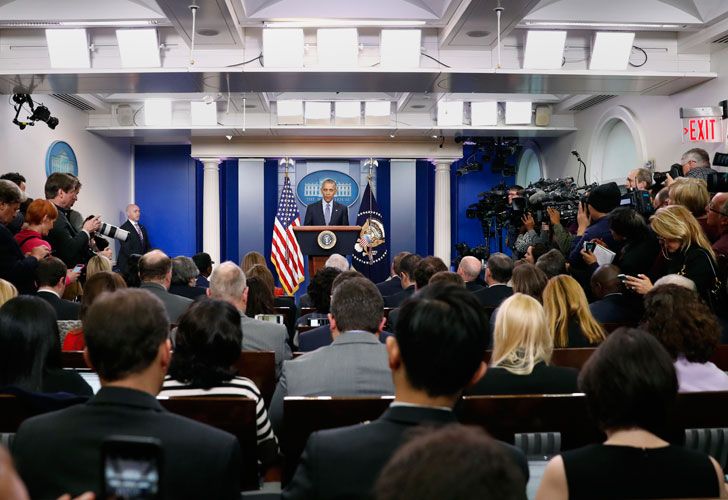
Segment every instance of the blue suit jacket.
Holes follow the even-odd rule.
[[[307,208],[304,220],[304,226],[317,225],[321,226],[326,225],[323,210],[323,201],[321,200],[307,206]],[[344,205],[335,201],[332,202],[332,212],[330,221],[328,225],[333,226],[344,226],[349,225],[348,216],[348,208]]]

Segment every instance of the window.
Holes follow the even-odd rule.
[[[536,150],[531,147],[527,147],[523,152],[520,159],[516,178],[516,182],[518,185],[526,187],[531,183],[537,181],[542,178],[542,169],[540,159]]]
[[[631,132],[624,121],[614,119],[611,127],[605,130],[603,165],[602,166],[602,182],[615,181],[619,184],[623,184],[628,172],[641,164],[638,159],[635,142]]]

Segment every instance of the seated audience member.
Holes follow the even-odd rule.
[[[342,272],[348,271],[351,267],[347,259],[343,256],[339,254],[331,254],[328,258],[324,264],[324,267],[332,267]]]
[[[525,263],[516,267],[513,272],[511,281],[513,293],[521,293],[533,297],[541,303],[543,302],[543,292],[549,280],[543,271],[529,263]]]
[[[434,274],[429,280],[428,285],[439,283],[442,285],[448,284],[459,287],[466,287],[466,284],[463,279],[462,276],[456,273],[448,271],[441,271]]]
[[[122,277],[116,273],[106,272],[98,272],[87,279],[84,288],[84,292],[79,313],[79,318],[82,323],[89,308],[100,295],[105,292],[112,292],[127,287]],[[86,345],[82,327],[69,331],[63,340],[62,351],[80,351],[85,349]]]
[[[149,437],[159,439],[162,445],[161,488],[167,498],[239,498],[239,476],[241,468],[241,451],[235,436],[166,411],[156,399],[170,363],[170,344],[168,340],[168,322],[162,302],[147,291],[135,289],[126,289],[103,295],[89,308],[84,325],[87,344],[86,359],[98,373],[102,389],[86,404],[28,419],[19,428],[13,447],[17,467],[33,498],[55,498],[65,492],[75,495],[88,490],[101,494],[102,483],[101,450],[103,441],[114,435]]]
[[[401,292],[402,288],[400,275],[401,271],[400,264],[401,260],[406,256],[410,254],[409,252],[399,252],[393,259],[391,265],[391,274],[388,279],[376,285],[383,297],[386,297]]]
[[[696,285],[698,292],[706,303],[710,303],[710,293],[716,283],[716,264],[715,255],[707,238],[694,217],[685,207],[678,205],[672,205],[659,209],[651,219],[651,225],[659,240],[666,258],[665,267],[660,274],[680,274],[692,280]],[[642,273],[635,276],[628,276],[626,280],[627,287],[640,294],[646,294],[653,286],[651,280]],[[720,309],[724,309],[726,305],[720,305],[713,312],[720,313]]]
[[[553,349],[553,340],[547,324],[543,306],[534,298],[517,292],[502,303],[498,310],[493,333],[493,352],[490,365],[484,377],[465,392],[476,395],[495,394],[522,394],[567,393],[577,392],[577,370],[570,368],[549,366]]]
[[[387,350],[378,340],[379,332],[384,328],[383,300],[376,286],[365,277],[355,277],[341,282],[334,290],[331,301],[330,326],[333,342],[329,345],[284,363],[282,372],[271,403],[271,419],[277,432],[282,428],[283,416],[283,401],[286,396],[368,396],[389,395],[394,393],[391,374],[387,365]]]
[[[179,318],[193,301],[188,298],[173,294],[168,291],[171,284],[172,274],[172,260],[160,250],[152,250],[142,256],[139,260],[139,275],[141,282],[139,288],[147,291],[161,300],[165,307],[168,320],[171,323],[177,323]]]
[[[24,254],[10,231],[6,226],[13,221],[21,202],[25,197],[16,184],[8,180],[0,180],[0,278],[8,281],[14,285],[20,293],[33,293],[36,289],[34,282],[35,271],[39,261],[49,255],[49,248],[45,246],[38,246],[32,249],[28,255]]]
[[[62,299],[66,286],[67,267],[62,261],[55,257],[49,257],[39,262],[36,272],[36,281],[39,287],[37,294],[41,298],[47,302],[52,306],[56,313],[58,320],[75,320],[79,319],[80,304]]]
[[[298,338],[298,351],[303,352],[309,352],[325,346],[330,345],[333,341],[331,329],[329,323],[300,334]],[[359,271],[351,270],[339,274],[332,285],[332,293],[340,284],[349,279],[354,278],[363,278],[364,276]],[[385,344],[386,338],[392,334],[387,331],[379,331],[378,334],[380,342]]]
[[[430,432],[424,432],[414,437],[397,451],[382,470],[374,487],[376,500],[416,500],[428,498],[443,500],[524,500],[525,483],[523,474],[506,450],[479,428],[453,424]]]
[[[309,326],[312,319],[313,320],[325,319],[329,313],[331,294],[331,288],[334,280],[342,271],[331,267],[324,267],[316,272],[309,285],[308,289],[308,293],[312,302],[312,306],[315,308],[315,312],[310,313],[300,316],[297,321],[297,326]]]
[[[253,266],[258,265],[267,266],[266,260],[264,256],[258,252],[254,251],[250,251],[245,254],[241,262],[241,267],[247,278],[249,275],[249,271]]]
[[[258,278],[270,291],[270,293],[273,298],[273,307],[287,307],[293,310],[296,308],[295,297],[291,295],[284,295],[276,296],[276,291],[274,278],[267,266],[258,264],[251,267],[246,275],[247,279]]]
[[[61,359],[60,341],[55,313],[51,306],[38,297],[28,296],[19,296],[8,301],[0,309],[0,387],[13,386],[28,392],[53,393],[65,393],[91,397],[92,391],[90,387],[77,372],[62,370]]]
[[[716,197],[720,195],[725,195],[726,201],[718,206],[714,206],[712,201],[709,207],[708,220],[709,224],[714,223],[711,227],[715,227],[715,233],[717,236],[714,240],[712,247],[717,256],[728,256],[728,193],[719,193]]]
[[[210,287],[207,293],[210,298],[226,301],[235,307],[240,314],[241,327],[243,334],[242,349],[256,351],[271,351],[275,352],[276,373],[279,378],[283,361],[291,358],[292,354],[287,342],[288,336],[285,326],[270,322],[263,321],[250,318],[245,315],[248,297],[248,291],[245,274],[235,263],[228,261],[218,265],[210,276]]]
[[[697,293],[697,290],[694,282],[690,279],[678,274],[669,274],[660,278],[654,283],[654,287],[656,287],[669,284],[674,285],[681,286],[690,290]]]
[[[595,239],[600,240],[613,251],[617,251],[618,249],[609,227],[609,213],[619,206],[621,194],[617,183],[611,182],[594,187],[588,195],[586,204],[588,209],[586,212],[581,203],[579,207],[577,237],[572,245],[568,260],[575,269],[584,269],[584,263],[581,253],[584,242],[590,242]]]
[[[275,314],[274,299],[273,294],[266,284],[260,279],[256,277],[247,277],[246,282],[248,289],[248,300],[246,308],[246,315],[251,318],[255,318],[257,314]]]
[[[241,352],[242,334],[238,311],[229,303],[217,300],[195,302],[182,316],[177,331],[175,348],[168,374],[164,381],[159,397],[222,396],[239,396],[254,400],[257,406],[256,417],[258,456],[263,465],[267,466],[277,461],[278,455],[277,444],[260,391],[253,381],[244,377],[236,376],[237,370],[235,364],[238,360]]]
[[[485,288],[480,284],[477,281],[479,277],[483,266],[480,260],[473,256],[464,256],[461,260],[456,273],[461,276],[468,291],[474,292]]]
[[[90,277],[99,272],[112,272],[112,265],[109,259],[102,255],[94,255],[88,262],[86,266],[86,280]]]
[[[728,375],[709,360],[718,346],[721,333],[721,327],[716,317],[700,299],[696,293],[686,288],[675,285],[663,285],[653,288],[645,297],[644,328],[658,339],[673,359],[677,374],[680,392],[719,391],[728,391]]]
[[[543,271],[548,279],[561,274],[567,274],[566,259],[560,251],[556,249],[552,249],[540,256],[537,260],[535,266],[542,271]]]
[[[688,209],[698,222],[707,237],[710,233],[710,229],[707,223],[707,214],[706,210],[710,200],[710,195],[707,190],[707,185],[705,181],[700,179],[683,177],[676,179],[670,187],[670,192],[669,197],[671,205],[680,205]]]
[[[636,275],[640,273],[647,273],[651,268],[660,250],[659,242],[641,215],[630,207],[619,207],[610,213],[609,220],[609,226],[614,239],[621,244],[621,248],[615,257],[613,264],[617,265],[625,275]]]
[[[6,280],[0,279],[0,306],[1,306],[11,299],[18,296],[18,292],[14,285]]]
[[[172,294],[188,298],[193,300],[206,294],[206,288],[197,286],[196,282],[199,271],[193,260],[185,256],[178,256],[172,259],[172,276],[169,291]]]
[[[139,275],[139,261],[142,255],[136,254],[131,254],[128,258],[127,263],[127,267],[126,271],[122,272],[121,275],[129,288],[137,288],[140,286],[141,282]]]
[[[4,446],[0,446],[0,498],[7,500],[30,500],[27,490],[15,469],[12,459]],[[77,500],[93,500],[93,494],[90,494],[82,499],[74,499]]]
[[[488,286],[486,289],[475,292],[474,296],[483,307],[494,308],[513,293],[512,288],[507,284],[511,279],[513,271],[513,259],[502,253],[494,253],[489,256],[486,266],[485,273],[485,281]]]
[[[639,499],[650,498],[724,498],[723,472],[716,461],[704,454],[669,443],[658,437],[675,402],[677,391],[677,380],[670,356],[655,338],[641,330],[621,328],[612,333],[590,358],[582,369],[579,378],[579,387],[586,395],[590,413],[608,438],[603,444],[594,444],[562,453],[548,463],[536,496],[537,500],[573,500],[599,498]]]
[[[415,292],[415,283],[414,270],[423,258],[416,254],[407,254],[401,261],[399,265],[401,290],[396,293],[386,296],[384,300],[384,306],[392,308],[398,307]]]
[[[605,331],[591,313],[584,291],[575,279],[566,275],[561,275],[550,279],[543,292],[543,301],[550,332],[554,337],[554,346],[558,348],[590,347],[600,343],[605,339]]]
[[[315,432],[310,436],[295,475],[283,494],[284,499],[369,498],[376,479],[382,468],[408,437],[412,429],[420,425],[441,426],[457,422],[451,409],[464,389],[478,381],[485,371],[483,359],[485,319],[480,307],[469,291],[456,287],[435,285],[426,287],[403,305],[397,326],[398,335],[387,340],[388,361],[395,387],[395,399],[381,417],[371,423]],[[511,453],[526,479],[529,473],[525,456],[514,448],[501,444]]]
[[[538,242],[533,245],[529,246],[523,258],[530,264],[535,265],[536,261],[544,254],[550,249],[545,243]]]
[[[414,270],[415,288],[415,292],[423,288],[428,284],[430,279],[435,273],[443,271],[448,271],[448,268],[440,258],[433,256],[428,256],[419,261]]]
[[[196,286],[204,288],[209,288],[209,282],[208,278],[212,272],[212,266],[213,262],[209,254],[203,252],[199,252],[192,257],[193,260],[200,273],[196,279]]]
[[[28,254],[32,249],[38,246],[46,246],[50,252],[52,249],[50,243],[43,239],[48,233],[53,226],[58,215],[58,211],[53,203],[47,200],[38,199],[29,204],[24,220],[26,226],[15,235],[15,239],[20,247],[21,251],[24,255]]]
[[[606,264],[599,267],[591,277],[591,287],[593,295],[597,300],[589,305],[592,316],[601,324],[611,323],[636,324],[641,319],[642,308],[639,298],[625,295],[623,285],[619,277],[621,271],[616,265]]]

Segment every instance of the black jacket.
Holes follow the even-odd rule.
[[[79,263],[85,264],[94,254],[89,245],[89,237],[87,233],[76,229],[69,221],[67,217],[67,210],[58,207],[58,216],[53,227],[45,238],[51,245],[53,255],[64,261],[68,268],[72,268]]]
[[[19,293],[32,293],[35,289],[35,285],[34,281],[38,260],[33,257],[25,257],[9,229],[5,225],[0,223],[0,278],[10,282],[18,289]]]
[[[394,295],[403,291],[401,284],[401,280],[399,276],[395,276],[390,279],[376,284],[376,285],[380,292],[383,297]]]
[[[388,296],[384,297],[384,307],[394,308],[398,307],[415,292],[415,286],[411,284],[411,286],[393,295]]]
[[[577,385],[578,371],[574,368],[550,366],[542,362],[535,364],[532,374],[524,375],[514,374],[502,367],[489,367],[484,377],[473,386],[465,392],[470,395],[497,395],[520,394],[561,394],[578,392]]]
[[[131,222],[128,220],[119,227],[129,232],[129,235],[126,241],[122,241],[117,259],[117,265],[122,273],[126,273],[128,265],[128,259],[133,254],[138,254],[142,255],[151,250],[148,234],[146,229],[143,225],[139,224],[143,238],[143,242],[139,237],[138,233]]]
[[[513,291],[510,286],[498,284],[473,292],[474,297],[478,300],[482,307],[494,308],[500,305],[504,300],[512,295]]]
[[[81,307],[80,303],[73,302],[60,298],[52,292],[44,291],[40,291],[36,294],[51,305],[56,312],[57,318],[59,320],[78,320],[79,318],[80,307]]]
[[[326,226],[323,208],[323,199],[307,206],[304,222],[304,225]],[[333,200],[332,203],[332,211],[330,219],[329,226],[345,226],[349,225],[348,216],[348,208],[344,205]]]
[[[33,499],[55,498],[67,492],[74,497],[86,491],[92,491],[101,499],[101,444],[108,436],[115,435],[146,436],[157,438],[162,442],[163,456],[161,476],[166,498],[239,498],[239,475],[241,468],[241,452],[236,438],[232,435],[166,411],[152,395],[127,388],[105,387],[87,403],[26,420],[20,427],[13,443],[13,453],[18,470]]]

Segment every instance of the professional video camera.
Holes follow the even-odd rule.
[[[507,188],[503,182],[489,191],[482,192],[478,195],[480,199],[477,203],[471,204],[466,210],[466,218],[479,219],[482,223],[486,220],[489,224],[494,217],[500,226],[508,220],[508,203]]]
[[[666,182],[668,173],[674,180],[682,175],[682,167],[679,163],[674,163],[671,167],[669,171],[665,172],[654,172],[653,174],[654,184],[663,184]]]
[[[728,173],[724,172],[710,174],[707,179],[707,185],[709,193],[728,192]],[[716,152],[713,159],[713,165],[715,166],[728,167],[728,154]]]
[[[520,220],[526,213],[530,213],[538,224],[549,220],[546,210],[554,207],[561,215],[561,221],[564,226],[575,223],[580,202],[586,202],[585,191],[593,186],[578,187],[572,177],[562,179],[542,179],[529,185],[523,192],[523,196],[513,199],[509,218],[512,224],[520,224]]]
[[[490,255],[490,251],[488,247],[484,245],[474,246],[476,247],[471,247],[466,243],[459,243],[454,246],[458,254],[454,262],[455,267],[459,266],[460,262],[464,256],[473,256],[482,262],[486,261]]]
[[[655,211],[649,191],[633,189],[627,189],[620,199],[620,206],[629,206],[646,218],[649,218]]]

